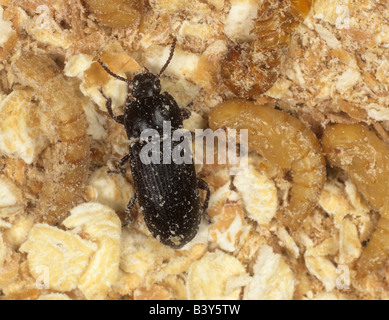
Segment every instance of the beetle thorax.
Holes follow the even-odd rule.
[[[151,97],[160,94],[161,88],[159,77],[149,72],[145,72],[137,75],[133,79],[130,88],[131,93],[134,98],[140,98]]]

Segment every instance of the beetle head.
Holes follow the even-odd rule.
[[[130,85],[130,89],[131,93],[134,98],[151,97],[160,93],[161,91],[161,86],[160,82],[159,77],[149,72],[145,72],[137,75],[132,80]]]
[[[155,75],[147,71],[147,72],[142,73],[135,76],[130,85],[130,89],[132,96],[136,98],[147,97],[151,97],[155,95],[160,94],[161,90],[161,86],[159,78],[168,66],[173,57],[175,47],[176,43],[176,39],[174,39],[172,45],[168,59],[165,64],[162,68],[158,75]]]

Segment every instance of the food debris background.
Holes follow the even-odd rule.
[[[127,153],[128,143],[124,131],[108,117],[99,88],[112,98],[114,111],[119,114],[127,95],[127,85],[108,76],[96,62],[99,57],[115,72],[130,78],[145,67],[156,74],[166,61],[173,37],[177,38],[177,47],[173,59],[161,80],[164,91],[169,91],[182,107],[191,103],[192,116],[185,124],[187,128],[207,128],[209,111],[222,102],[237,98],[254,100],[258,104],[276,108],[297,118],[320,139],[330,124],[365,125],[381,142],[388,143],[389,26],[387,1],[317,0],[312,3],[307,0],[224,0],[190,1],[176,0],[124,1],[48,1],[0,0],[0,296],[6,299],[297,299],[388,299],[388,263],[362,277],[358,276],[357,263],[380,220],[381,209],[361,193],[353,174],[327,164],[327,177],[317,205],[297,232],[290,234],[277,215],[282,208],[288,207],[292,180],[287,171],[256,153],[250,153],[248,169],[235,177],[230,175],[229,166],[203,165],[197,171],[212,187],[212,195],[209,210],[211,224],[203,222],[197,237],[181,250],[171,250],[152,238],[139,213],[133,225],[122,229],[120,219],[129,200],[134,194],[130,175],[109,175],[105,172]],[[366,157],[364,165],[374,167],[375,157]],[[338,163],[347,163],[347,152],[344,159],[337,159]],[[33,63],[28,54],[39,58]],[[343,281],[349,276],[350,284]]]

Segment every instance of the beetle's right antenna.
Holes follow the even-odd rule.
[[[163,67],[162,68],[158,75],[159,78],[161,75],[166,69],[171,61],[173,57],[174,52],[177,40],[176,37],[173,41],[171,48],[169,57],[167,61]]]

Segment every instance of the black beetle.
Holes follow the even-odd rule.
[[[112,76],[129,84],[130,93],[127,99],[123,115],[115,116],[112,110],[112,101],[100,90],[106,101],[106,107],[109,114],[116,122],[123,125],[130,140],[129,154],[122,158],[118,165],[119,171],[114,173],[125,173],[124,164],[129,161],[135,187],[135,195],[128,205],[126,211],[126,216],[129,217],[133,206],[138,201],[146,224],[153,236],[157,238],[160,242],[173,248],[180,248],[193,239],[197,233],[203,212],[207,209],[210,195],[210,191],[206,182],[196,176],[194,164],[177,164],[173,161],[169,164],[145,164],[141,161],[140,152],[145,143],[139,139],[142,131],[148,129],[158,130],[159,136],[163,137],[163,121],[171,121],[171,132],[183,128],[183,121],[188,115],[185,109],[181,110],[172,96],[166,92],[161,93],[160,77],[167,67],[173,56],[176,41],[174,40],[168,60],[159,73],[155,75],[147,71],[134,76],[133,80],[129,80],[113,73],[99,58],[98,63]],[[207,190],[207,194],[203,205],[201,205],[199,189]],[[180,142],[172,142],[172,148]],[[163,158],[163,147],[159,157]]]

